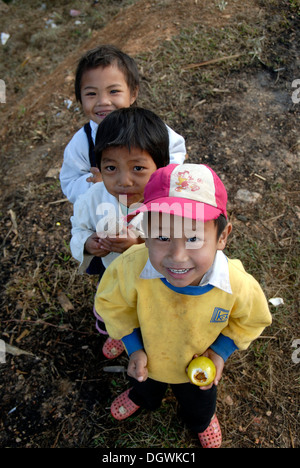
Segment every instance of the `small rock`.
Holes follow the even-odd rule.
[[[251,192],[245,189],[239,189],[236,195],[236,200],[240,201],[244,203],[255,203],[262,197],[261,194],[260,194],[256,192]]]
[[[46,176],[46,178],[57,178],[60,172],[60,168],[50,168],[47,173]]]

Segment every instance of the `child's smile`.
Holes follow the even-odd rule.
[[[83,74],[81,86],[81,98],[83,110],[85,114],[91,120],[98,124],[110,113],[114,110],[131,106],[136,99],[137,96],[137,92],[132,94],[128,86],[123,73],[117,66],[111,65],[104,68],[99,67],[88,70]]]
[[[180,277],[187,274],[187,273],[191,272],[192,268],[179,269],[169,268],[168,269],[169,274],[175,278]]]
[[[197,286],[200,282],[204,275],[211,267],[214,261],[216,252],[225,248],[227,238],[231,225],[223,231],[219,240],[217,238],[217,230],[214,221],[210,221],[203,223],[192,220],[192,228],[186,229],[182,221],[186,218],[165,214],[161,214],[153,216],[153,212],[150,212],[149,232],[146,241],[146,245],[149,250],[149,256],[151,263],[155,269],[165,277],[173,286],[180,287],[185,287],[190,285]]]
[[[194,268],[176,269],[172,268],[168,268],[166,267],[164,276],[168,279],[169,283],[173,284],[174,286],[183,287],[187,285],[191,285],[194,280],[193,278],[193,274],[195,270]],[[200,283],[196,281],[196,285]],[[184,285],[181,284],[184,282]]]

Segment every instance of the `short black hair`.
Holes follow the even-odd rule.
[[[221,235],[228,223],[228,221],[224,215],[222,213],[218,218],[214,220],[214,223],[217,228],[217,239],[218,241]]]
[[[152,111],[138,107],[118,109],[112,112],[100,123],[97,131],[95,143],[95,155],[97,167],[101,170],[101,160],[103,150],[112,147],[127,147],[129,150],[136,147],[146,151],[150,154],[157,167],[160,168],[169,164],[169,134],[166,124]]]
[[[103,45],[88,51],[82,56],[78,63],[75,78],[75,94],[77,101],[81,103],[81,83],[84,72],[99,67],[105,68],[110,65],[116,64],[118,67],[124,74],[126,81],[131,93],[134,93],[139,87],[140,82],[138,69],[135,60],[113,45]]]

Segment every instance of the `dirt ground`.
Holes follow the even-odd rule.
[[[229,212],[234,228],[227,250],[228,256],[240,258],[249,272],[259,280],[268,299],[280,296],[285,303],[277,308],[270,304],[274,322],[247,351],[235,353],[226,364],[222,380],[219,385],[218,416],[223,431],[223,448],[292,448],[300,446],[299,439],[299,242],[300,203],[299,197],[300,107],[295,81],[300,78],[299,41],[300,0],[227,0],[152,0],[54,1],[0,2],[0,31],[11,35],[5,44],[0,44],[0,79],[5,85],[5,99],[1,99],[0,220],[1,265],[0,278],[0,446],[8,448],[199,448],[197,437],[181,425],[174,396],[169,390],[160,409],[153,413],[144,412],[120,424],[110,416],[110,402],[127,387],[126,373],[108,373],[103,369],[109,365],[126,366],[127,360],[124,355],[111,363],[102,354],[103,338],[96,333],[92,311],[97,278],[77,274],[77,262],[72,259],[69,248],[72,207],[62,194],[58,177],[65,145],[85,121],[73,92],[74,69],[81,53],[100,43],[113,43],[134,56],[140,69],[142,86],[138,103],[155,111],[175,130],[185,137],[190,161],[208,163],[220,174],[229,192]],[[81,11],[78,16],[71,16],[70,9]]]

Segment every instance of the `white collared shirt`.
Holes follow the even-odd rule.
[[[199,284],[200,287],[211,285],[220,289],[227,293],[232,294],[229,275],[228,261],[223,251],[217,250],[213,264],[209,270],[205,274],[201,280]],[[142,272],[141,273],[140,278],[147,279],[164,278],[164,276],[155,269],[151,263],[149,258]]]

